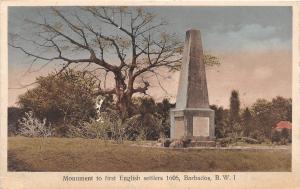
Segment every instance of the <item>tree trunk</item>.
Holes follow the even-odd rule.
[[[123,123],[129,116],[130,118],[133,114],[133,105],[132,101],[133,89],[134,78],[131,77],[132,73],[128,74],[130,75],[129,80],[127,86],[125,83],[125,78],[121,72],[122,71],[116,71],[118,72],[114,72],[115,76],[115,82],[116,86],[115,90],[117,98],[117,106],[120,112],[120,115]]]
[[[126,121],[124,120],[127,119],[127,118],[132,116],[133,112],[133,105],[132,101],[131,96],[128,96],[127,94],[123,94],[125,95],[118,97],[117,105],[120,112],[122,121]]]

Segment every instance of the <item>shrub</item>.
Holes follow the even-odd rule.
[[[130,118],[126,121],[125,133],[129,140],[138,140],[136,139],[145,140],[156,140],[160,137],[160,132],[161,120],[158,119],[155,115],[151,114],[142,115],[138,114]]]
[[[110,110],[109,112],[101,112],[100,117],[99,119],[90,119],[89,121],[83,122],[80,126],[76,126],[70,125],[69,128],[68,136],[71,137],[93,138],[101,139],[105,140],[110,139],[117,141],[118,143],[122,143],[124,139],[128,139],[127,138],[124,131],[125,131],[125,124],[123,123],[122,122],[121,118],[117,112],[118,111],[114,111]]]
[[[166,138],[161,138],[157,140],[159,141],[157,142],[162,143],[160,144],[164,147],[169,147],[172,141],[170,140],[172,139]]]
[[[136,110],[135,115],[134,115],[130,118],[127,119],[125,123],[125,133],[129,140],[156,140],[162,135],[164,135],[164,127],[162,122],[163,120],[161,117],[162,114],[158,114],[156,110],[157,110],[157,107],[154,100],[151,98],[136,98],[135,101]]]
[[[225,147],[229,146],[229,143],[230,145],[233,141],[232,138],[228,137],[226,138],[218,139],[217,141],[220,145],[221,147]]]
[[[58,74],[55,72],[48,75],[49,76],[38,77],[36,80],[37,86],[34,88],[19,96],[19,102],[20,108],[26,111],[31,111],[35,112],[35,116],[40,119],[45,118],[52,123],[55,128],[57,134],[64,136],[68,129],[65,126],[69,124],[76,125],[80,122],[88,121],[90,118],[95,116],[96,111],[94,105],[95,104],[94,89],[97,81],[86,72],[77,71],[70,69]]]
[[[241,137],[241,140],[247,143],[252,144],[257,144],[260,142],[258,140],[248,137]]]
[[[275,130],[272,136],[272,142],[275,142],[276,143],[280,141],[281,139],[280,132],[276,131]]]
[[[289,133],[287,129],[285,128],[283,129],[282,129],[281,133],[281,137],[285,139],[288,139],[289,137]]]
[[[52,130],[48,127],[46,126],[46,122],[47,122],[45,118],[41,121],[33,116],[33,112],[31,110],[30,112],[26,112],[24,117],[19,120],[20,127],[21,127],[19,131],[20,135],[26,136],[29,137],[47,137],[52,135]]]
[[[288,139],[282,138],[280,140],[280,144],[283,145],[287,145],[288,141]]]
[[[169,99],[163,99],[162,102],[157,103],[156,106],[157,111],[156,111],[158,116],[161,121],[161,126],[160,137],[165,137],[169,138],[170,136],[170,109],[175,107],[175,104],[170,103]]]
[[[106,140],[107,139],[117,139],[116,135],[117,136],[118,136],[116,126],[117,128],[120,124],[121,120],[115,119],[109,114],[106,112],[102,112],[101,115],[100,119],[96,120],[95,119],[91,119],[89,122],[85,122],[83,127],[86,132],[87,137],[90,138],[98,138]]]

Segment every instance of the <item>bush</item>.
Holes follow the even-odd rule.
[[[26,111],[31,111],[35,112],[35,116],[40,119],[45,118],[56,126],[55,129],[58,135],[64,136],[68,129],[64,126],[71,124],[76,125],[80,122],[88,121],[90,118],[95,116],[96,112],[94,105],[95,103],[94,92],[94,88],[97,83],[95,79],[86,72],[77,71],[70,69],[59,74],[57,73],[52,73],[47,76],[39,77],[36,80],[37,86],[34,88],[27,91],[26,93],[19,96],[19,102],[20,108]]]
[[[127,119],[125,123],[125,133],[129,140],[156,140],[160,137],[164,130],[161,117],[160,118],[160,114],[157,113],[157,107],[154,100],[151,98],[136,98],[135,100],[136,112],[132,117]]]
[[[251,144],[257,144],[260,142],[258,140],[248,137],[241,137],[241,140],[244,142]]]
[[[90,138],[94,138],[106,140],[112,137],[108,134],[112,132],[111,126],[112,128],[112,124],[108,120],[104,121],[98,121],[94,119],[92,119],[88,122],[85,122],[83,126],[85,132],[82,133],[85,134],[85,137]]]
[[[280,132],[276,131],[275,130],[272,136],[272,142],[275,143],[279,142],[281,139],[281,137]]]
[[[24,117],[19,120],[20,128],[19,132],[20,134],[21,135],[29,137],[47,137],[52,135],[52,130],[47,127],[46,124],[46,119],[44,118],[42,122],[38,119],[33,116],[33,112],[31,111],[25,113],[25,117]]]
[[[138,140],[136,139],[145,140],[157,140],[160,136],[160,129],[161,121],[154,115],[149,114],[145,115],[136,115],[130,118],[126,121],[125,133],[129,140]]]
[[[172,141],[170,140],[172,139],[166,138],[160,138],[159,140],[158,138],[158,143],[161,143],[162,147],[169,147]]]
[[[283,129],[282,129],[281,133],[281,137],[284,139],[288,139],[289,137],[289,133],[287,129],[285,128]]]
[[[93,138],[101,139],[103,140],[107,140],[109,139],[117,141],[118,143],[122,143],[124,139],[127,139],[127,137],[124,131],[125,131],[125,125],[122,121],[117,112],[118,111],[111,111],[107,112],[101,112],[100,117],[99,119],[91,119],[88,121],[83,123],[79,126],[74,126],[70,125],[69,128],[68,136],[71,137]]]
[[[161,126],[160,137],[164,137],[169,138],[170,136],[170,109],[175,107],[175,104],[170,103],[169,99],[163,99],[162,102],[157,103],[156,106],[157,111],[156,111],[158,116],[161,121]]]

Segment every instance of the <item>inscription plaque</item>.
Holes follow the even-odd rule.
[[[177,139],[178,139],[184,136],[185,127],[184,124],[184,117],[175,117],[175,136],[173,136]]]
[[[206,137],[209,136],[209,117],[204,117],[194,116],[193,119],[193,136],[202,136]]]

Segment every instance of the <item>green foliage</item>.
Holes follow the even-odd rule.
[[[156,106],[155,101],[151,98],[137,98],[136,100],[135,98],[136,104],[136,109],[137,113],[133,116],[127,120],[127,126],[125,130],[126,136],[127,136],[129,140],[135,140],[139,138],[143,139],[144,140],[156,140],[160,137],[160,133],[162,130],[162,122],[159,118],[158,114],[156,112]]]
[[[161,135],[163,135],[159,137],[168,138],[170,137],[170,109],[175,107],[175,105],[171,103],[170,102],[168,99],[163,99],[163,101],[159,103],[156,104],[157,108],[157,114],[159,118],[161,121]]]
[[[133,99],[133,110],[134,108],[133,115],[129,118],[123,121],[124,127],[124,134],[128,140],[156,140],[159,138],[168,138],[170,135],[170,119],[169,114],[170,108],[174,107],[174,104],[171,104],[168,99],[164,99],[162,102],[156,103],[153,98],[145,98],[139,97]]]
[[[169,112],[170,108],[174,106],[166,99],[161,102],[156,104],[152,98],[135,98],[134,100],[135,110],[134,115],[126,120],[122,120],[117,111],[109,108],[105,108],[105,110],[100,113],[100,119],[96,121],[94,118],[89,121],[84,123],[80,128],[72,127],[70,134],[74,137],[96,138],[105,139],[111,139],[119,141],[124,139],[131,140],[156,140],[161,137],[166,138],[169,133],[170,126],[169,117]]]
[[[77,71],[70,69],[59,74],[57,73],[52,73],[44,77],[39,77],[36,79],[37,87],[29,90],[24,94],[19,97],[19,104],[22,109],[32,111],[40,118],[45,117],[49,121],[58,127],[56,131],[62,134],[69,128],[65,128],[66,124],[78,125],[78,122],[88,121],[91,117],[95,116],[94,100],[93,89],[97,83],[95,79],[86,72]]]
[[[292,115],[292,103],[291,99],[286,99],[282,97],[277,97],[273,99],[271,100],[273,101],[268,101],[264,99],[259,99],[253,104],[251,108],[254,116],[253,121],[254,119],[254,129],[256,129],[260,134],[261,135],[266,138],[271,138],[272,130],[272,129],[278,122],[283,120],[287,121],[291,121]]]
[[[248,137],[253,129],[253,116],[252,116],[250,111],[248,107],[243,111],[243,112],[241,116],[241,122],[243,129],[242,127],[243,133],[243,135]]]
[[[276,123],[278,121],[274,120],[274,119],[272,115],[272,103],[264,99],[258,99],[252,106],[251,108],[253,112],[254,116],[255,128],[259,133],[262,136],[270,138],[271,130],[272,128]]]
[[[291,115],[292,104],[291,99],[286,99],[282,97],[277,97],[269,101],[262,99],[258,99],[250,108],[246,108],[242,114],[242,124],[244,128],[244,135],[257,139],[261,141],[272,139],[272,129],[279,121],[286,120],[291,120],[292,113]]]
[[[260,142],[263,142],[272,138],[272,129],[278,122],[283,120],[290,121],[292,120],[292,103],[291,99],[287,99],[279,96],[269,101],[265,99],[258,99],[255,103],[248,107],[240,111],[240,102],[238,93],[235,89],[231,94],[230,101],[230,109],[228,110],[218,107],[214,105],[210,107],[215,111],[215,134],[217,138],[224,138],[228,137],[232,138],[247,137],[254,139]],[[285,137],[289,136],[285,133]]]
[[[229,111],[224,109],[223,107],[217,107],[216,105],[212,105],[209,107],[215,111],[215,134],[216,138],[222,138],[226,137],[229,131],[228,123]]]
[[[17,135],[20,128],[20,126],[18,122],[25,114],[25,112],[21,109],[18,107],[8,107],[8,136],[12,136]]]
[[[279,142],[281,138],[281,135],[279,131],[274,131],[273,135],[272,136],[272,142]]]
[[[272,133],[272,143],[274,143],[278,145],[278,144],[281,145],[285,145],[289,142],[291,142],[291,137],[289,133],[288,129],[285,128],[280,131],[274,130]]]
[[[88,138],[94,138],[109,139],[113,139],[118,140],[121,138],[119,137],[124,137],[122,132],[121,134],[121,131],[125,129],[123,128],[122,127],[122,122],[118,115],[116,114],[113,115],[106,112],[102,112],[104,113],[101,113],[101,117],[99,121],[92,120],[84,125],[85,129],[87,130]]]
[[[276,98],[272,99],[272,113],[277,122],[278,121],[284,120],[292,122],[292,100],[290,99],[286,99],[282,97],[278,96]]]
[[[289,133],[287,129],[285,128],[283,129],[282,129],[281,133],[281,137],[284,139],[288,139],[289,137]]]
[[[240,104],[239,93],[237,90],[233,90],[231,93],[230,102],[229,117],[227,122],[229,126],[230,129],[227,136],[233,137],[237,137],[242,135],[242,127],[240,123]]]
[[[37,80],[38,86],[28,91],[18,99],[21,106],[21,111],[32,110],[38,119],[46,118],[55,125],[55,132],[61,136],[65,136],[91,138],[112,139],[118,141],[122,141],[123,139],[136,140],[140,139],[145,140],[156,140],[159,138],[168,138],[170,135],[170,122],[169,111],[175,105],[170,103],[168,99],[165,99],[161,102],[157,103],[151,98],[133,98],[132,109],[132,116],[126,119],[122,119],[112,96],[106,96],[101,108],[100,120],[96,119],[95,102],[95,98],[93,94],[93,89],[97,82],[88,73],[71,70],[68,70],[60,74],[52,73],[45,77],[39,77]],[[292,103],[291,99],[286,99],[282,97],[277,97],[269,101],[262,99],[258,99],[253,105],[240,111],[240,101],[238,91],[233,90],[230,99],[230,109],[226,109],[213,105],[211,107],[215,112],[215,133],[217,138],[231,138],[235,139],[243,137],[247,137],[261,142],[272,139],[273,141],[272,129],[274,125],[280,121],[284,120],[291,121]],[[288,139],[288,133],[281,137],[282,138]]]
[[[107,111],[101,112],[100,118],[96,120],[97,119],[91,119],[88,121],[84,122],[78,127],[71,126],[70,130],[69,131],[69,137],[74,137],[91,138],[96,139],[109,140],[108,139],[117,141],[118,143],[122,143],[124,139],[128,139],[127,138],[124,131],[125,131],[126,122],[124,123],[120,117],[118,111],[110,109],[111,110]]]

